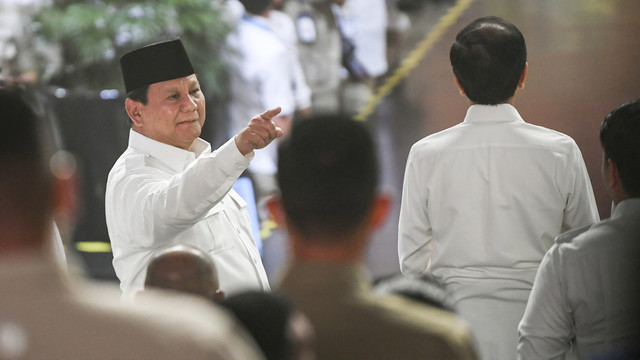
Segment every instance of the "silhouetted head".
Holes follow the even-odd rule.
[[[454,74],[466,95],[472,102],[485,105],[494,105],[506,102],[514,96],[527,62],[527,52],[524,37],[516,26],[499,17],[492,16],[476,19],[457,34],[456,39],[450,50],[450,59]]]
[[[281,142],[278,152],[278,181],[281,192],[281,201],[289,223],[300,233],[308,237],[344,235],[356,230],[366,218],[377,195],[379,179],[377,149],[370,133],[364,124],[342,116],[320,116],[295,122],[289,136]]]
[[[222,292],[219,288],[219,281],[217,271],[215,265],[209,255],[203,251],[195,247],[188,245],[175,245],[170,247],[160,250],[154,254],[148,266],[145,282],[145,288],[154,287],[178,291],[201,296],[216,301],[222,300],[224,296]]]
[[[624,104],[618,107],[608,114],[601,125],[600,132],[600,138],[604,153],[604,165],[605,167],[610,159],[615,165],[624,190],[629,197],[637,198],[640,197],[640,100],[637,100]]]

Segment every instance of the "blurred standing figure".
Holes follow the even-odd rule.
[[[309,318],[316,333],[316,353],[319,360],[364,359],[370,360],[457,359],[476,359],[466,324],[452,313],[397,297],[375,294],[368,282],[362,262],[371,237],[376,229],[383,224],[391,202],[389,197],[379,192],[379,166],[376,147],[373,138],[364,124],[343,116],[320,116],[295,123],[289,136],[283,140],[279,148],[278,175],[281,197],[270,200],[269,207],[277,222],[286,229],[292,251],[293,260],[283,277],[278,289],[286,296]]]
[[[343,112],[349,115],[356,115],[367,105],[375,86],[375,80],[387,72],[388,67],[387,62],[387,27],[388,21],[386,0],[347,0],[341,5],[334,5],[334,9],[343,38],[343,65],[347,71],[343,73],[343,78],[341,84],[341,107]],[[360,73],[355,69],[350,70],[349,67],[353,66],[355,61],[363,69]],[[345,41],[352,45],[351,49],[345,46]]]
[[[296,107],[296,99],[294,90],[295,66],[290,62],[291,56],[290,50],[274,30],[268,17],[273,5],[273,0],[239,0],[246,10],[236,22],[234,29],[227,37],[223,58],[228,70],[230,90],[230,97],[228,109],[231,135],[239,132],[246,124],[246,120],[266,108],[274,108],[280,106],[282,110],[273,120],[286,134]],[[277,145],[273,144],[255,152],[255,156],[248,168],[254,181],[258,200],[276,191],[275,178]]]
[[[59,48],[54,44],[46,44],[36,40],[30,28],[32,17],[46,5],[46,0],[1,0],[0,5],[0,82],[7,84],[33,85],[39,82],[46,82],[62,68],[62,59]]]
[[[270,27],[276,35],[285,45],[287,49],[288,60],[290,68],[293,69],[293,87],[295,95],[295,106],[297,115],[303,117],[309,116],[311,111],[311,90],[307,84],[300,60],[298,47],[297,34],[294,22],[290,16],[281,11],[274,8],[269,11],[267,15],[267,19]],[[282,3],[282,0],[273,0],[274,7]]]
[[[273,6],[273,0],[240,0],[246,11],[236,23],[233,31],[227,36],[225,49],[223,57],[228,69],[230,91],[229,110],[230,130],[233,135],[243,128],[247,118],[259,113],[264,109],[280,106],[282,110],[273,120],[286,133],[292,120],[295,109],[295,96],[293,86],[294,74],[292,65],[288,62],[289,56],[287,47],[272,28],[267,17]],[[249,167],[255,188],[258,201],[277,190],[275,178],[276,168],[276,143],[255,152],[255,156]]]
[[[606,187],[614,205],[611,218],[594,225],[565,233],[559,236],[543,260],[538,271],[526,311],[519,327],[518,359],[563,359],[565,354],[573,350],[578,359],[640,359],[640,165],[640,99],[620,106],[609,114],[601,125],[600,138],[603,149],[602,173]]]
[[[244,360],[261,358],[237,324],[223,312],[202,301],[173,298],[165,299],[150,297],[143,307],[120,304],[118,287],[107,285],[91,285],[77,278],[70,279],[62,274],[58,265],[48,254],[51,217],[54,212],[68,208],[66,193],[73,191],[73,183],[62,177],[55,176],[57,169],[50,162],[51,153],[46,149],[41,120],[20,94],[0,88],[0,242],[0,359],[177,359],[213,359]]]
[[[431,274],[445,286],[459,314],[469,322],[484,360],[510,360],[515,357],[518,323],[522,317],[539,264],[555,237],[563,231],[595,223],[599,218],[589,177],[581,153],[573,139],[556,131],[526,123],[513,105],[517,90],[524,88],[528,70],[525,39],[517,27],[499,17],[486,17],[475,20],[458,33],[450,51],[450,58],[459,92],[469,99],[470,105],[463,123],[426,137],[413,145],[406,164],[399,224],[399,256],[402,273],[410,275]]]
[[[341,60],[342,56],[340,35],[336,19],[331,8],[331,4],[342,4],[345,0],[285,0],[282,10],[293,19],[297,33],[299,56],[306,81],[311,91],[311,110],[312,114],[327,113],[337,113],[340,109],[340,98]]]

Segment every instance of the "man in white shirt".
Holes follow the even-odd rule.
[[[128,148],[116,162],[109,174],[106,191],[106,219],[114,256],[113,264],[126,298],[143,288],[145,269],[155,249],[172,244],[182,243],[196,246],[209,254],[214,260],[219,272],[221,290],[228,294],[247,289],[269,290],[268,280],[257,248],[252,240],[249,219],[244,200],[231,188],[238,177],[247,167],[253,155],[253,150],[263,148],[283,133],[271,119],[278,114],[279,108],[267,111],[253,118],[245,128],[213,153],[208,143],[198,137],[205,119],[205,99],[185,50],[179,39],[150,45],[125,54],[120,61],[127,94],[125,106],[132,123]]]
[[[602,170],[604,180],[615,207],[610,218],[594,225],[565,233],[558,237],[540,265],[526,310],[519,327],[518,359],[564,359],[567,352],[573,350],[579,359],[634,359],[640,356],[640,228],[640,119],[640,99],[621,106],[610,113],[601,126],[600,137],[604,153]]]
[[[525,39],[515,25],[495,16],[476,20],[459,32],[449,54],[460,93],[467,96],[471,104],[462,123],[422,139],[411,148],[406,167],[399,224],[399,256],[401,269],[404,274],[416,275],[430,273],[443,283],[450,294],[459,314],[468,321],[477,341],[482,358],[487,360],[514,359],[516,351],[518,323],[522,317],[538,265],[558,234],[562,231],[595,223],[599,218],[588,174],[576,143],[569,137],[558,132],[524,122],[513,105],[516,90],[524,88],[527,72]]]

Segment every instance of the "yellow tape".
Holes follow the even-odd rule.
[[[260,236],[262,240],[266,239],[271,236],[272,232],[272,230],[276,229],[278,225],[277,224],[276,222],[270,219],[267,219],[261,223]]]
[[[460,16],[469,6],[474,0],[459,0],[456,5],[449,9],[447,13],[441,17],[438,23],[433,29],[402,62],[402,63],[386,81],[383,85],[377,88],[375,94],[372,96],[367,105],[355,118],[357,121],[364,121],[370,116],[381,101],[419,64],[426,54],[441,37],[446,32],[448,28],[454,24]]]
[[[112,250],[110,243],[102,242],[75,242],[75,246],[78,251],[90,253],[102,253],[111,252]]]

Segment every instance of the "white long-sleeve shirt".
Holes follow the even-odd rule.
[[[472,105],[463,122],[453,127],[424,138],[412,147],[406,167],[399,224],[399,256],[402,273],[421,274],[429,271],[444,284],[462,316],[467,319],[477,339],[481,354],[487,359],[514,359],[517,339],[517,325],[522,316],[538,265],[556,236],[565,230],[596,223],[599,218],[588,174],[578,147],[570,137],[555,131],[525,123],[513,106],[503,104],[495,106]]]
[[[212,153],[209,143],[197,138],[189,151],[153,140],[131,130],[128,149],[121,155],[109,173],[106,190],[106,220],[114,257],[113,264],[126,298],[143,288],[147,265],[154,251],[170,244],[183,243],[193,245],[210,254],[217,268],[221,289],[229,294],[247,289],[270,290],[268,280],[257,248],[251,237],[251,228],[245,202],[231,187],[251,161],[240,153],[232,139]]]
[[[640,252],[640,198],[623,200],[613,211],[611,218],[589,227],[562,234],[543,259],[539,269],[526,311],[519,327],[518,359],[565,359],[565,353],[573,349],[578,359],[631,358],[633,352],[637,355],[640,350]]]

